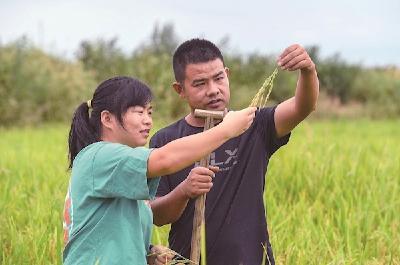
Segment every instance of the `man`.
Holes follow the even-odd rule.
[[[296,44],[285,49],[276,61],[282,70],[299,71],[295,96],[272,108],[263,108],[259,110],[250,129],[239,137],[230,140],[211,154],[211,165],[219,167],[219,172],[215,167],[211,168],[216,173],[212,181],[206,168],[191,167],[169,176],[161,180],[156,199],[151,204],[154,215],[154,223],[158,225],[172,223],[169,239],[170,247],[187,258],[190,254],[191,237],[194,207],[194,197],[207,192],[205,216],[206,227],[207,265],[258,265],[262,263],[264,246],[267,252],[267,264],[275,264],[268,234],[263,199],[265,176],[269,159],[277,149],[288,142],[291,130],[311,113],[315,108],[319,91],[319,84],[315,66],[304,48]],[[172,87],[189,104],[191,111],[186,117],[161,130],[151,139],[150,147],[159,147],[177,138],[203,131],[204,120],[194,117],[194,109],[223,110],[229,105],[230,94],[229,81],[229,69],[225,67],[223,57],[219,49],[210,41],[199,39],[192,39],[181,44],[173,55],[173,67],[176,80]]]

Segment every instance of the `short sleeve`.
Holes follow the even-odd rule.
[[[258,113],[256,117],[257,121],[261,126],[261,131],[263,139],[265,139],[266,147],[267,152],[269,157],[275,152],[282,146],[288,143],[291,133],[279,138],[277,137],[274,117],[276,106],[275,107],[261,108]]]
[[[158,184],[158,179],[147,179],[147,163],[151,150],[143,147],[132,148],[125,145],[114,143],[107,143],[98,150],[93,159],[92,169],[93,191],[93,196],[110,198],[113,197],[125,197],[130,199],[143,200],[151,199],[155,194]]]

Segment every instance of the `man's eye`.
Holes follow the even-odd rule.
[[[197,83],[193,86],[196,87],[200,87],[204,85],[206,83]]]

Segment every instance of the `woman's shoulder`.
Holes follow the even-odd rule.
[[[78,154],[73,163],[84,162],[96,161],[101,163],[104,161],[117,162],[118,160],[125,159],[129,157],[142,157],[147,158],[152,149],[144,147],[137,147],[133,148],[123,144],[101,141],[89,145],[82,149]]]
[[[146,147],[142,146],[138,147],[132,147],[122,144],[118,143],[106,142],[99,142],[97,146],[95,146],[97,153],[101,153],[112,154],[117,156],[121,155],[126,156],[124,155],[129,155],[142,153],[146,153],[150,151],[150,149]]]
[[[98,162],[104,161],[115,162],[128,159],[128,160],[133,158],[147,160],[148,156],[151,151],[151,149],[144,147],[136,147],[134,148],[123,144],[117,143],[106,142],[102,142],[93,147],[93,158]]]

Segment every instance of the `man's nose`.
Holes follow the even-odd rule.
[[[207,92],[207,96],[213,96],[218,95],[220,91],[219,92],[219,87],[217,83],[212,81],[211,83],[210,81]]]

